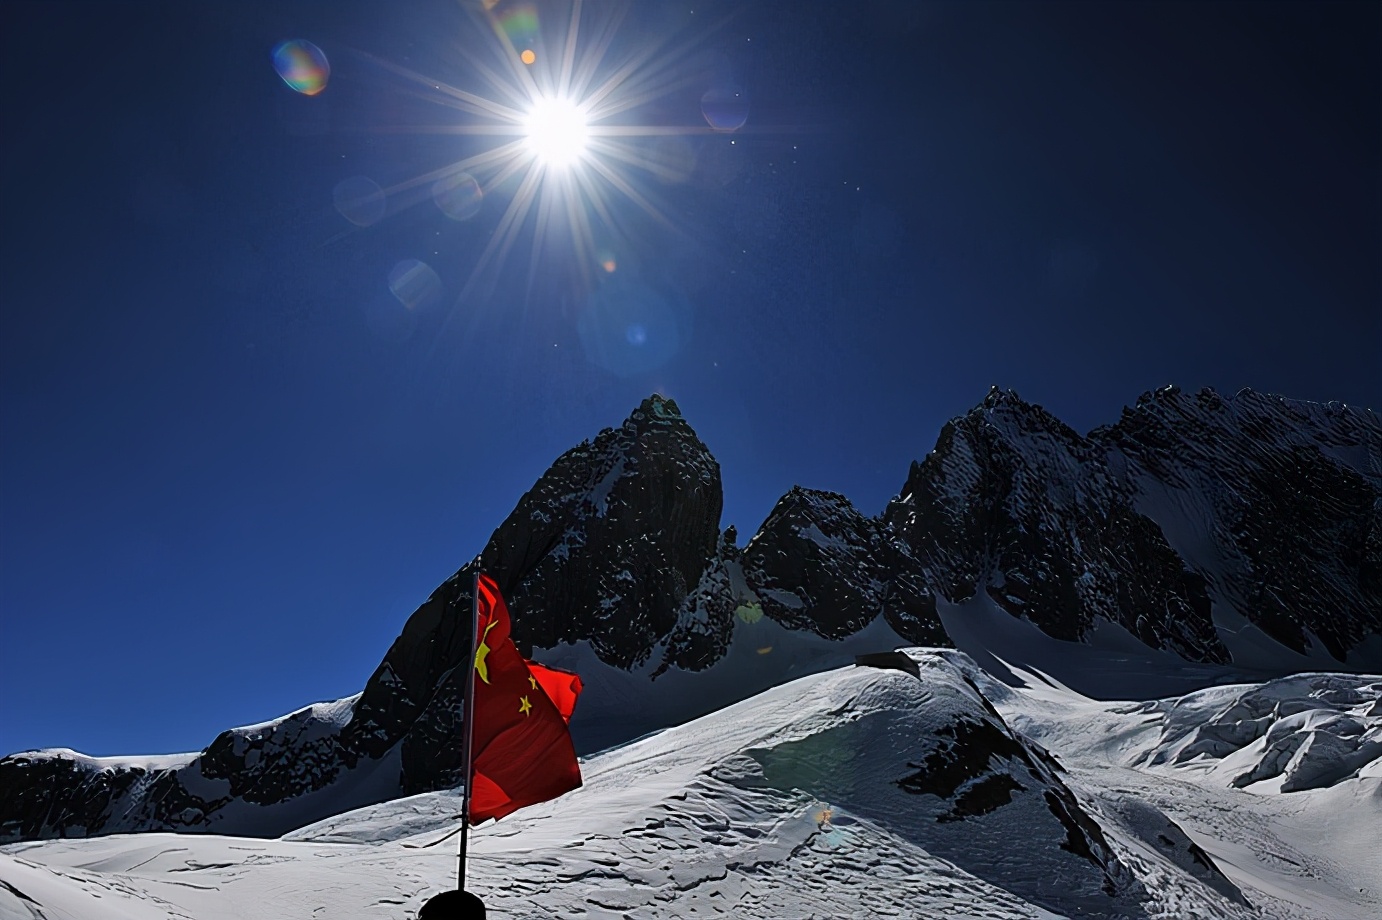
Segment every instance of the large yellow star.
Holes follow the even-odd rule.
[[[527,696],[520,697],[519,712],[526,716],[530,715],[531,704]]]
[[[492,620],[485,627],[481,640],[476,650],[475,661],[475,668],[481,680],[489,685],[489,682],[486,659],[491,650],[484,640],[488,633],[497,624]]]

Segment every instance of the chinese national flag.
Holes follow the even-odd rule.
[[[501,818],[520,808],[556,797],[581,785],[582,780],[567,725],[582,685],[578,676],[524,660],[511,638],[508,610],[493,578],[481,574],[476,581],[478,619],[471,745],[473,770],[470,815],[472,822]]]

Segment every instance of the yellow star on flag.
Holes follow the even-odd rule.
[[[520,697],[519,712],[526,716],[530,715],[531,704],[527,696]]]
[[[491,649],[484,641],[489,631],[497,624],[492,620],[485,627],[481,640],[476,650],[475,661],[475,668],[480,678],[484,683],[489,684],[488,672],[486,659]]]
[[[538,683],[534,677],[530,673],[529,680],[531,688],[537,689]]]

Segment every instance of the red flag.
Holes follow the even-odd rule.
[[[520,808],[556,797],[581,785],[581,777],[567,723],[582,685],[578,676],[524,661],[510,637],[510,621],[506,605],[493,578],[482,574],[476,580],[478,621],[475,659],[472,744],[473,770],[470,815],[473,822],[502,817]]]
[[[574,673],[546,666],[530,661],[525,661],[532,675],[555,706],[565,722],[569,723],[577,699],[583,688],[581,678]]]

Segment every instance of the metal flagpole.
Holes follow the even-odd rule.
[[[464,772],[463,807],[461,819],[462,823],[458,851],[458,877],[457,890],[465,891],[467,845],[473,775],[472,748],[475,677],[475,658],[478,640],[478,582],[479,574],[477,570],[472,587],[472,611],[470,621],[470,640],[466,659],[467,673],[465,684],[462,760]]]

